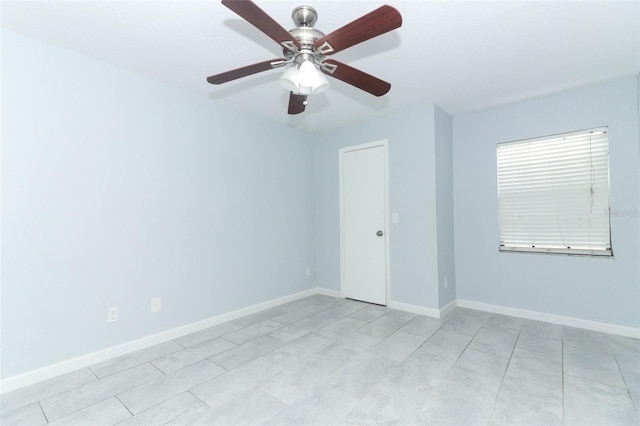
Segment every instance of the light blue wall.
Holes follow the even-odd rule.
[[[2,377],[8,377],[168,329],[314,287],[305,274],[306,266],[314,266],[314,149],[306,134],[237,111],[64,50],[3,30],[2,49]],[[107,307],[119,306],[120,322],[106,324]],[[162,296],[162,312],[150,314],[150,298]]]
[[[640,158],[639,151],[637,78],[626,78],[605,84],[454,118],[454,190],[457,297],[461,299],[634,327],[640,327],[640,259],[638,211]],[[611,207],[613,212],[611,223],[614,259],[514,253],[498,253],[498,228],[495,143],[603,126],[609,126]]]
[[[436,106],[434,110],[435,132],[435,160],[436,182],[437,231],[438,269],[439,303],[440,309],[456,299],[455,278],[454,216],[453,203],[453,148],[452,117],[440,108]],[[449,284],[445,288],[445,278]]]
[[[391,301],[437,309],[439,305],[437,278],[438,265],[437,260],[435,146],[434,105],[427,105],[371,121],[326,132],[316,135],[315,155],[316,159],[316,253],[317,283],[319,287],[338,290],[340,285],[340,257],[338,149],[343,147],[389,139],[389,181],[390,213],[399,213],[399,224],[391,224],[390,237]]]

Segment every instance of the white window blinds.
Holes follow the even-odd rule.
[[[607,127],[522,141],[497,144],[497,152],[500,240],[500,251],[527,251],[612,256],[611,246],[609,212],[609,172]]]

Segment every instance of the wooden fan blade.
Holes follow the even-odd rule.
[[[264,71],[280,67],[286,64],[286,60],[278,58],[275,59],[258,63],[239,68],[222,73],[207,77],[207,81],[212,84],[220,84],[250,75]]]
[[[315,46],[321,53],[328,55],[336,53],[347,48],[395,29],[402,25],[402,18],[399,12],[394,8],[388,5],[384,5],[323,37],[316,41]]]
[[[292,115],[301,113],[305,111],[307,95],[301,95],[291,92],[289,101],[288,110],[288,114]]]
[[[321,68],[322,72],[356,87],[378,97],[387,93],[391,89],[391,84],[379,79],[378,78],[340,62],[333,60],[325,60]]]
[[[278,43],[291,51],[291,47],[287,45],[293,44],[297,48],[301,48],[298,40],[266,13],[250,0],[222,0],[222,4],[240,16]]]

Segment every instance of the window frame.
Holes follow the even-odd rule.
[[[532,138],[496,143],[496,172],[498,220],[498,228],[499,238],[498,251],[508,253],[559,254],[557,255],[583,256],[603,258],[613,258],[611,223],[610,157],[609,146],[609,134],[608,125],[599,127]],[[566,139],[572,137],[586,136],[591,133],[601,133],[606,134],[606,198],[607,210],[601,213],[606,216],[608,237],[608,247],[603,238],[602,248],[590,248],[552,247],[543,243],[538,244],[535,240],[532,246],[518,245],[512,237],[511,245],[503,232],[503,219],[505,215],[501,199],[501,169],[507,166],[500,161],[500,147],[511,145],[522,144],[550,143],[555,140]],[[564,240],[561,229],[557,240]],[[549,176],[547,184],[556,178]],[[597,213],[593,211],[588,218],[594,217]],[[600,231],[606,228],[604,226],[600,226]]]

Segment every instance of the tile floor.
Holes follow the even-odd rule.
[[[4,395],[0,401],[0,424],[5,425],[202,425],[357,425],[361,424],[438,425],[640,425],[640,340],[459,308],[441,320],[353,301],[317,295],[254,314]]]

